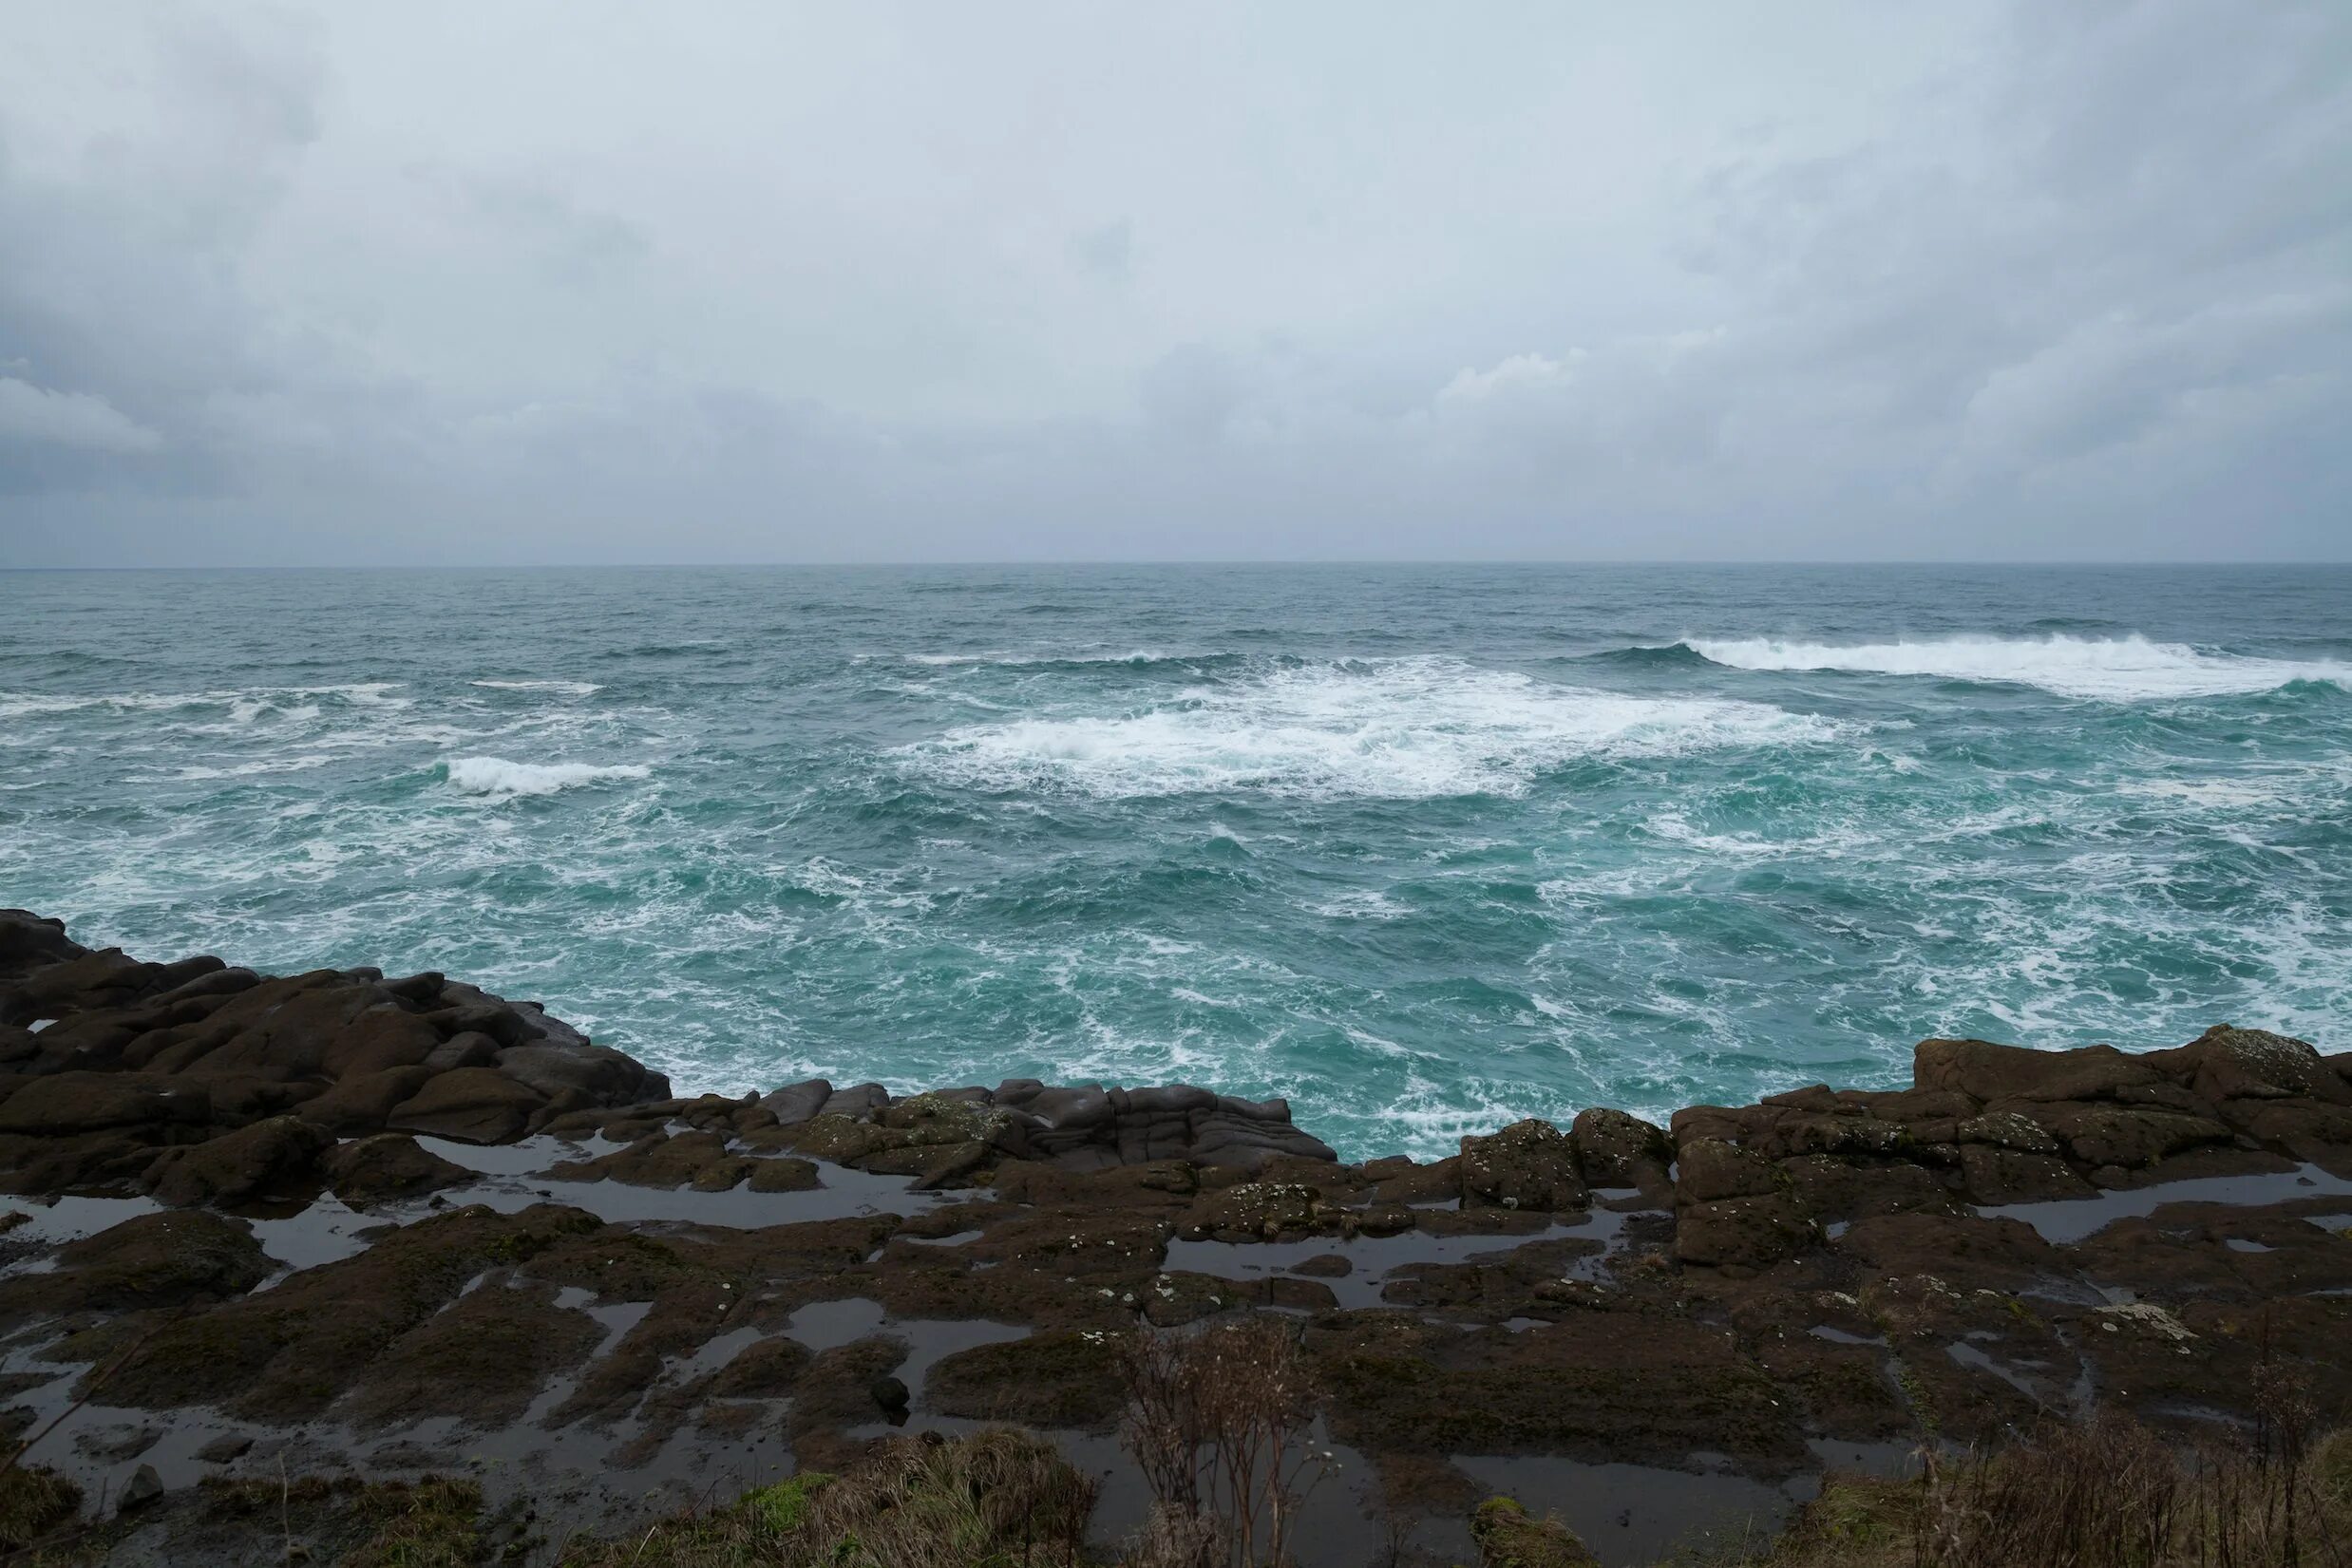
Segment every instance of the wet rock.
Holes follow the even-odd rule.
[[[1116,1422],[1126,1403],[1115,1336],[1096,1332],[1051,1332],[1010,1342],[979,1346],[946,1356],[932,1368],[925,1385],[926,1407],[950,1416],[1062,1429],[1106,1429]]]
[[[2073,1167],[2052,1154],[2021,1153],[1985,1144],[1963,1145],[1959,1151],[1964,1190],[1973,1202],[1992,1206],[2091,1197],[2096,1191]]]
[[[465,1184],[473,1179],[472,1172],[423,1148],[408,1134],[387,1133],[342,1143],[320,1162],[331,1190],[348,1204],[366,1205]]]
[[[147,1410],[208,1404],[255,1420],[303,1419],[319,1413],[353,1382],[365,1377],[374,1356],[459,1296],[469,1280],[493,1266],[511,1266],[569,1237],[601,1229],[592,1216],[552,1205],[539,1205],[506,1217],[480,1207],[459,1209],[389,1231],[358,1256],[302,1271],[267,1292],[239,1297],[197,1315],[166,1322],[132,1349],[106,1379],[108,1402]]]
[[[875,1388],[880,1380],[894,1373],[908,1352],[904,1341],[876,1335],[825,1351],[814,1357],[795,1384],[789,1424],[796,1446],[808,1432],[869,1424],[876,1416]]]
[[[782,1193],[812,1190],[822,1185],[817,1166],[809,1161],[787,1157],[767,1157],[750,1161],[749,1190],[763,1193]]]
[[[243,1456],[254,1446],[254,1439],[248,1435],[237,1433],[227,1433],[211,1440],[195,1449],[194,1456],[200,1463],[217,1465],[225,1465]]]
[[[0,1283],[0,1319],[87,1312],[120,1312],[180,1307],[242,1295],[268,1275],[273,1267],[246,1222],[194,1209],[142,1215],[58,1248],[54,1272],[20,1275]]]
[[[1464,1137],[1460,1142],[1461,1198],[1465,1208],[1489,1206],[1542,1212],[1581,1209],[1589,1203],[1589,1193],[1577,1166],[1575,1144],[1550,1123],[1529,1118],[1485,1137]]]
[[[632,1185],[666,1189],[689,1186],[704,1191],[730,1190],[753,1173],[761,1162],[730,1153],[728,1139],[713,1132],[690,1132],[673,1135],[654,1133],[618,1151],[585,1162],[557,1165],[548,1174],[559,1181],[595,1181],[608,1179]]]
[[[1797,1255],[1820,1239],[1820,1228],[1790,1194],[1779,1192],[1691,1203],[1677,1210],[1674,1254],[1683,1263],[1721,1268],[1763,1269]]]
[[[120,1463],[136,1457],[153,1447],[162,1435],[161,1427],[152,1426],[131,1426],[119,1424],[78,1433],[73,1445],[80,1453],[108,1464]]]
[[[453,1416],[484,1429],[518,1419],[551,1377],[578,1367],[603,1339],[602,1328],[583,1312],[557,1307],[555,1288],[541,1284],[512,1284],[489,1280],[389,1343],[357,1370],[342,1408],[369,1428],[432,1416]]]
[[[1201,1195],[1186,1215],[1179,1230],[1187,1237],[1232,1241],[1265,1240],[1324,1229],[1337,1231],[1340,1222],[1340,1212],[1324,1203],[1318,1189],[1297,1183],[1247,1182]]]
[[[718,1398],[768,1399],[786,1397],[813,1359],[810,1351],[797,1342],[778,1335],[754,1341],[743,1349],[716,1373],[710,1391]]]
[[[546,1098],[515,1078],[491,1068],[463,1068],[434,1076],[416,1095],[394,1109],[387,1121],[389,1128],[480,1144],[504,1143],[522,1134],[531,1118],[547,1105]]]
[[[146,1185],[158,1201],[175,1208],[208,1202],[232,1203],[311,1174],[320,1154],[334,1143],[332,1134],[303,1119],[288,1116],[270,1119],[194,1145],[165,1149],[147,1173]]]
[[[1975,1287],[2013,1291],[2026,1288],[2064,1272],[2057,1252],[2028,1224],[2019,1219],[1906,1214],[1877,1217],[1854,1223],[1837,1244],[1839,1250],[1865,1262],[1883,1275],[1933,1275]]]

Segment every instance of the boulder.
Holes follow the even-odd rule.
[[[68,938],[63,920],[46,918],[21,909],[0,909],[0,982],[16,981],[37,970],[85,955],[87,952]]]
[[[356,1074],[346,1078],[321,1093],[300,1103],[302,1117],[337,1133],[366,1132],[383,1127],[393,1110],[419,1093],[434,1075],[427,1066],[411,1066]]]
[[[2336,1105],[2352,1105],[2352,1087],[2309,1043],[2268,1031],[2216,1025],[2196,1040],[2176,1049],[2153,1052],[2140,1059],[2152,1067],[2182,1081],[2200,1098],[2215,1103],[2245,1098],[2272,1100],[2302,1096]]]
[[[387,1123],[390,1128],[482,1144],[508,1142],[523,1133],[531,1118],[547,1105],[546,1097],[511,1076],[493,1068],[464,1068],[435,1076],[413,1097],[395,1108]]]
[[[148,1171],[144,1183],[156,1200],[171,1207],[188,1207],[206,1202],[232,1203],[310,1173],[319,1154],[334,1143],[331,1133],[296,1116],[272,1118],[196,1144],[164,1149]]]
[[[423,1148],[407,1134],[388,1133],[355,1140],[339,1145],[321,1162],[331,1190],[348,1204],[366,1205],[467,1183],[473,1173]]]
[[[142,1073],[70,1071],[45,1076],[22,1085],[0,1105],[0,1133],[61,1136],[112,1129],[140,1128],[159,1131],[167,1126],[203,1125],[211,1117],[211,1103],[205,1087],[176,1077]]]
[[[1733,1143],[1714,1139],[1696,1139],[1683,1143],[1677,1153],[1676,1186],[1679,1202],[1689,1203],[1767,1195],[1785,1190],[1788,1184],[1772,1162]]]
[[[762,1098],[759,1105],[772,1114],[780,1125],[791,1126],[808,1121],[820,1112],[832,1092],[832,1086],[827,1080],[817,1078],[783,1087]]]
[[[604,1047],[528,1044],[510,1048],[498,1054],[497,1069],[545,1098],[556,1101],[570,1091],[576,1105],[605,1106],[625,1105],[640,1099],[667,1097],[669,1090],[668,1079],[653,1073],[626,1054]]]
[[[2121,1087],[2160,1084],[2163,1076],[2144,1059],[2134,1057],[2106,1045],[2067,1051],[2042,1051],[1976,1040],[1930,1038],[1914,1047],[1914,1083],[1921,1089],[1951,1089],[1982,1102],[2015,1100],[2075,1101],[2113,1098]]]
[[[1485,1137],[1466,1136],[1460,1140],[1461,1200],[1465,1208],[1486,1206],[1542,1211],[1582,1209],[1589,1204],[1589,1192],[1577,1165],[1575,1144],[1551,1123],[1528,1118]]]
[[[1663,1129],[1623,1111],[1605,1107],[1591,1107],[1579,1112],[1572,1123],[1569,1135],[1583,1178],[1593,1186],[1633,1188],[1662,1173],[1674,1158],[1673,1146]]]
[[[429,1075],[468,1067],[490,1067],[497,1065],[499,1047],[489,1035],[474,1030],[463,1030],[437,1045],[427,1056],[422,1065]]]

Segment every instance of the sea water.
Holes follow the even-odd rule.
[[[1445,1152],[1460,1133],[1604,1103],[1649,1113],[1809,1084],[1901,1085],[1917,1038],[1965,1033],[2042,1047],[2174,1044],[2223,1019],[2352,1049],[2352,569],[1481,567],[1383,566],[0,574],[0,901],[66,917],[76,937],[161,958],[204,950],[272,971],[362,964],[443,971],[546,1006],[696,1090],[742,1092],[816,1074],[908,1089],[1033,1076],[1277,1094],[1345,1154]]]

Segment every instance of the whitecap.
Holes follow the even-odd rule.
[[[1328,664],[1274,672],[1243,683],[1189,689],[1166,704],[1115,715],[1037,717],[961,728],[901,750],[905,761],[954,784],[999,791],[1058,786],[1105,799],[1250,789],[1304,797],[1415,799],[1479,794],[1522,795],[1541,770],[1583,756],[1671,757],[1707,749],[1801,745],[1831,739],[1849,727],[1831,720],[1721,698],[1637,696],[1551,684],[1443,656]]]
[[[447,783],[460,793],[500,798],[551,794],[569,787],[614,780],[632,780],[649,777],[651,769],[644,765],[526,764],[495,757],[452,758],[446,765]]]
[[[599,684],[579,681],[557,679],[476,679],[469,682],[473,687],[496,690],[524,691],[546,690],[575,697],[586,697],[603,689]]]
[[[2027,685],[2063,696],[2115,702],[2263,692],[2301,680],[2335,683],[2352,688],[2352,665],[2331,661],[2301,662],[2207,652],[2186,644],[2155,642],[2137,634],[2116,638],[2089,638],[2060,634],[2044,637],[1971,636],[1858,644],[1835,644],[1771,638],[1686,639],[1683,645],[1714,663],[1753,671],[1837,671]]]

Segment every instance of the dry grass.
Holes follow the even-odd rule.
[[[2352,1430],[2318,1437],[2274,1419],[2243,1440],[2185,1451],[2130,1419],[2110,1415],[2080,1426],[2057,1426],[2000,1454],[1931,1459],[1920,1481],[1904,1483],[1836,1479],[1758,1561],[1775,1568],[2352,1568]]]
[[[748,1494],[724,1510],[681,1514],[616,1540],[571,1543],[560,1559],[562,1568],[1083,1568],[1084,1532],[1094,1500],[1094,1483],[1072,1469],[1050,1442],[1016,1430],[996,1429],[952,1441],[928,1436],[894,1437],[844,1477],[803,1475]]]

